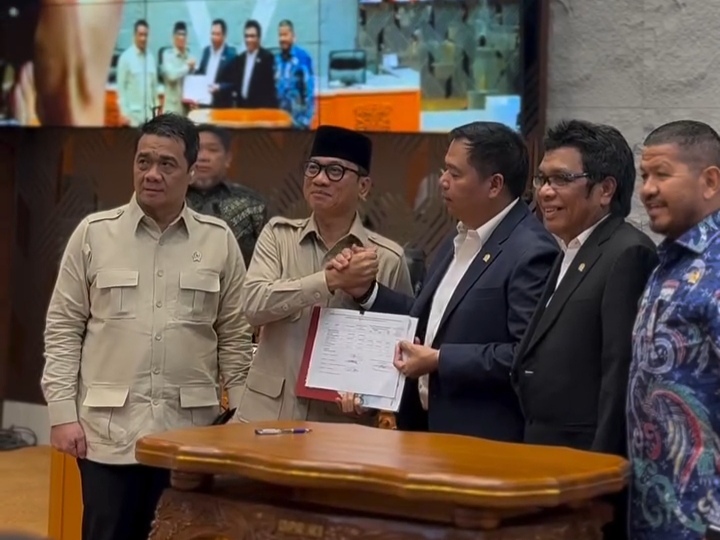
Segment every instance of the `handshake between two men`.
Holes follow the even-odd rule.
[[[352,248],[345,248],[327,263],[325,269],[327,286],[331,292],[343,291],[353,298],[362,302],[369,302],[376,282],[379,266],[377,250],[353,245]],[[439,351],[421,344],[416,337],[415,342],[401,341],[397,345],[393,361],[393,366],[407,377],[415,379],[433,372],[437,369],[439,358]],[[367,412],[362,406],[362,400],[353,394],[341,394],[338,399],[338,403],[344,413],[353,414],[363,414]]]

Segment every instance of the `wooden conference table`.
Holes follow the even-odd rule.
[[[603,495],[618,492],[625,486],[629,471],[627,461],[617,457],[558,448],[516,445],[458,436],[404,432],[348,424],[269,422],[187,429],[149,436],[138,442],[135,455],[141,463],[173,470],[173,487],[165,492],[159,504],[151,540],[238,540],[246,538],[281,539],[285,538],[406,540],[417,539],[544,540],[599,540],[601,526],[611,519],[612,510],[598,499]],[[311,427],[311,433],[291,435],[255,435],[255,427]]]

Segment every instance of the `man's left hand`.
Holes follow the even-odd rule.
[[[407,377],[414,379],[437,370],[439,358],[439,351],[421,344],[416,337],[414,344],[407,341],[402,341],[396,346],[395,357],[393,363],[397,370],[404,374]]]

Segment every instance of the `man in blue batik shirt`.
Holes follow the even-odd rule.
[[[315,82],[313,74],[312,58],[306,51],[295,44],[295,37],[293,23],[288,20],[284,20],[279,23],[278,32],[280,51],[275,58],[276,80],[279,108],[286,111],[291,115],[294,128],[303,129],[309,129],[313,119],[315,108]]]
[[[628,396],[629,454],[633,469],[630,514],[630,537],[634,540],[697,540],[717,538],[714,526],[720,525],[720,156],[720,136],[705,123],[685,120],[666,124],[653,131],[645,140],[641,163],[643,183],[641,197],[650,219],[651,229],[667,237],[659,247],[659,264],[651,276],[642,298],[633,334],[633,362],[631,367]]]

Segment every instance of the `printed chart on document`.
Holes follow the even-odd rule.
[[[306,387],[355,393],[362,396],[364,407],[397,411],[404,386],[404,376],[394,368],[393,360],[397,343],[403,340],[413,341],[417,325],[417,319],[407,316],[357,311],[337,308],[321,308],[306,381]]]

